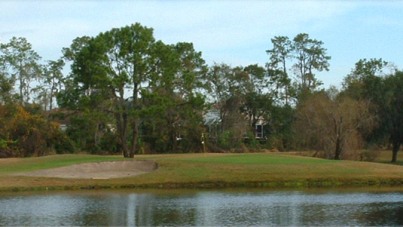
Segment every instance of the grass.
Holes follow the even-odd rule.
[[[93,162],[108,161],[112,161],[123,160],[123,158],[115,156],[106,156],[84,155],[54,155],[37,158],[22,158],[0,159],[0,174],[14,173],[31,171],[43,169],[47,169],[61,167],[76,164]]]
[[[381,151],[380,150],[379,155],[376,160],[378,162],[383,163],[390,164],[392,157],[392,152],[390,151]],[[403,165],[403,151],[399,151],[401,152],[398,152],[398,159],[396,163],[395,164],[399,165]]]
[[[372,185],[377,186],[394,185],[403,186],[403,166],[379,163],[328,160],[277,153],[227,154],[198,153],[194,154],[141,155],[134,157],[138,160],[153,160],[157,162],[159,167],[156,171],[134,177],[104,180],[62,179],[58,178],[20,177],[9,175],[14,173],[42,169],[46,169],[80,163],[119,160],[125,159],[115,156],[67,155],[60,155],[36,158],[14,159],[0,160],[0,190],[32,190],[55,189],[104,188],[204,188],[231,187],[295,187],[364,186]]]

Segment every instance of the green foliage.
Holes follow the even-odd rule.
[[[44,110],[52,110],[54,107],[54,101],[58,94],[62,90],[63,84],[63,78],[64,76],[62,71],[65,63],[62,59],[55,61],[48,61],[48,64],[44,68],[44,72],[42,78],[41,84],[35,89],[38,94],[37,99],[40,104],[42,104]]]
[[[75,150],[79,150],[88,151],[92,153],[112,153],[117,152],[116,143],[116,136],[113,132],[112,124],[108,124],[108,118],[104,115],[98,112],[87,111],[79,114],[70,115],[68,118],[68,126],[65,133],[69,140],[64,144],[67,150],[71,152]]]
[[[403,143],[402,118],[403,113],[401,107],[403,104],[402,92],[403,88],[403,73],[392,69],[392,73],[388,74],[385,73],[390,63],[386,62],[381,59],[369,59],[371,60],[362,59],[357,62],[351,74],[346,77],[344,85],[345,87],[345,95],[352,97],[359,100],[367,100],[372,104],[371,109],[372,112],[376,113],[378,124],[373,131],[365,135],[366,140],[368,144],[378,144],[382,145],[387,144],[392,144],[392,162],[396,162],[397,156],[401,143]]]
[[[276,96],[284,103],[287,105],[298,95],[304,95],[304,93],[317,89],[322,84],[315,76],[315,72],[318,71],[329,70],[329,62],[331,57],[327,55],[326,50],[323,46],[324,42],[310,38],[308,34],[304,33],[300,33],[291,40],[285,36],[277,36],[270,40],[272,41],[273,48],[266,51],[269,56],[269,62],[267,63],[268,71],[270,78],[270,82],[274,87]],[[292,64],[293,73],[299,80],[296,87],[292,82],[287,64]]]
[[[0,44],[0,61],[1,65],[0,70],[0,74],[2,74],[2,77],[8,78],[6,87],[3,87],[2,90],[7,90],[10,85],[14,86],[14,83],[17,82],[18,90],[18,97],[20,104],[24,104],[29,103],[32,95],[31,93],[33,90],[30,86],[33,81],[40,78],[42,74],[42,67],[38,62],[41,57],[32,49],[32,45],[23,37],[12,37],[9,43]]]
[[[385,85],[384,102],[378,105],[382,108],[380,115],[381,115],[381,125],[380,130],[387,132],[390,136],[390,141],[392,145],[392,162],[397,162],[397,154],[403,141],[403,91],[403,72],[399,71],[395,73],[395,74],[385,78]]]
[[[54,148],[57,154],[68,154],[75,153],[77,150],[74,143],[66,134],[62,133],[61,132],[57,138],[56,143],[54,146]]]
[[[218,138],[218,145],[224,149],[230,149],[240,145],[239,143],[240,142],[235,140],[235,142],[237,142],[237,144],[234,144],[234,138],[233,134],[229,131],[225,131],[221,133]]]
[[[12,102],[15,97],[12,93],[13,88],[13,84],[12,79],[8,78],[1,72],[0,73],[0,103],[2,103],[4,104]]]
[[[132,157],[137,149],[138,131],[139,123],[138,114],[141,104],[139,99],[142,84],[148,81],[153,60],[152,55],[152,47],[154,43],[152,30],[137,23],[130,26],[112,29],[93,38],[83,37],[74,41],[70,48],[64,49],[65,58],[72,61],[72,77],[70,80],[69,85],[59,98],[61,105],[70,106],[77,106],[75,108],[91,110],[92,112],[109,113],[115,118],[114,122],[117,133],[118,142],[117,147],[122,150],[125,157]],[[127,92],[132,96],[128,101],[127,97]]]
[[[51,61],[44,65],[39,64],[40,57],[25,38],[13,38],[7,43],[0,44],[0,149],[16,156],[42,155],[54,152],[61,153],[71,153],[77,150],[83,150],[95,153],[122,153],[126,157],[132,157],[136,153],[149,153],[191,152],[203,150],[201,135],[211,135],[207,145],[220,150],[241,150],[267,148],[274,148],[282,151],[304,147],[298,141],[301,132],[294,127],[301,111],[307,103],[322,103],[328,110],[305,116],[305,123],[312,123],[314,117],[330,116],[341,127],[345,127],[348,118],[356,118],[355,112],[343,109],[356,109],[351,103],[358,105],[367,103],[369,112],[374,113],[377,121],[374,130],[365,130],[363,124],[356,126],[351,137],[362,138],[364,146],[392,144],[394,162],[403,139],[402,124],[402,73],[393,68],[392,64],[380,59],[361,59],[345,80],[341,94],[328,92],[326,101],[316,95],[321,82],[317,80],[316,73],[329,70],[330,59],[322,41],[317,40],[304,33],[298,34],[292,39],[285,36],[276,36],[271,40],[272,48],[266,51],[269,57],[265,68],[255,64],[233,67],[224,63],[207,66],[200,52],[195,50],[192,43],[182,42],[169,45],[154,39],[153,29],[137,24],[111,29],[92,37],[86,36],[75,38],[69,48],[63,48],[63,58]],[[45,111],[54,109],[55,97],[59,107],[73,113],[65,119],[68,125],[67,131],[63,134],[56,124],[49,121],[51,113]],[[304,142],[318,145],[309,148],[325,149],[323,135],[335,132],[334,125],[324,124],[332,132],[320,133]],[[257,125],[263,125],[265,138],[257,141],[255,131]],[[68,76],[62,75],[65,61],[71,62],[71,71]],[[216,119],[207,124],[205,117],[207,112],[217,113]],[[345,155],[358,156],[346,151]],[[304,133],[310,128],[302,128]]]
[[[74,146],[78,148],[80,150],[84,150],[91,151],[96,148],[95,144],[94,143],[94,138],[93,136],[95,132],[94,131],[96,127],[94,121],[92,121],[92,117],[83,115],[84,116],[73,116],[70,118],[69,125],[66,130],[66,135],[71,139],[69,140],[74,141]]]
[[[346,76],[344,80],[343,85],[345,89],[344,93],[353,98],[358,99],[364,99],[371,100],[375,104],[380,102],[379,98],[382,98],[382,79],[385,75],[384,72],[389,64],[381,59],[360,59],[355,65],[355,67],[350,74]]]
[[[191,131],[198,133],[202,120],[201,116],[204,104],[204,98],[200,95],[203,84],[201,79],[206,69],[200,52],[196,52],[191,43],[180,43],[173,45],[167,45],[160,41],[154,41],[153,30],[137,23],[132,25],[120,28],[115,28],[100,34],[93,38],[84,37],[74,40],[70,48],[64,48],[65,59],[72,61],[72,74],[66,85],[66,90],[60,93],[58,100],[60,106],[88,111],[92,114],[109,116],[108,123],[114,125],[115,140],[111,133],[108,140],[114,143],[113,150],[122,151],[125,157],[131,157],[136,153],[149,149],[154,152],[170,152],[180,150],[188,150],[195,147],[190,146],[194,141]],[[100,144],[95,139],[94,143],[89,139],[85,139],[93,149],[98,150]],[[177,138],[183,138],[182,144],[187,143],[185,148],[180,148]],[[74,141],[86,138],[80,135],[75,135]],[[92,120],[88,119],[83,125],[88,123]],[[79,147],[83,147],[83,143],[79,142]]]
[[[7,148],[8,148],[8,141],[3,139],[0,139],[0,149],[3,150]]]

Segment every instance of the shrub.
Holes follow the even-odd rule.
[[[65,139],[60,131],[58,124],[50,122],[43,116],[39,114],[34,114],[30,113],[21,106],[15,105],[8,105],[7,107],[1,106],[0,109],[0,120],[1,128],[0,126],[1,149],[4,153],[6,152],[12,156],[28,157],[29,156],[40,156],[55,152],[56,145],[60,143],[64,143]]]

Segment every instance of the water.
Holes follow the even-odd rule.
[[[95,192],[74,192],[31,194],[0,194],[0,226],[21,225],[50,226],[71,225],[78,226],[88,225],[97,226],[159,226],[257,226],[280,225],[292,226],[309,225],[328,225],[366,225],[403,225],[403,192],[326,192],[280,191],[261,191],[249,192],[241,191],[229,192],[225,191],[147,192]]]

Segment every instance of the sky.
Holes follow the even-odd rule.
[[[73,39],[83,36],[94,36],[106,31],[138,22],[142,25],[154,29],[154,38],[168,44],[180,42],[192,42],[196,50],[201,52],[208,65],[223,63],[233,66],[246,66],[250,64],[257,64],[264,66],[268,59],[266,51],[271,48],[271,39],[275,36],[287,36],[291,39],[300,33],[307,33],[311,38],[322,41],[327,53],[331,57],[329,72],[318,73],[318,79],[324,83],[324,88],[332,85],[340,87],[344,77],[351,71],[357,61],[361,59],[380,58],[394,64],[398,69],[403,70],[403,1],[384,0],[380,1],[367,1],[361,0],[353,1],[341,0],[337,1],[257,0],[184,0],[180,1],[168,0],[163,1],[109,0],[0,0],[0,42],[6,43],[13,37],[25,37],[44,61],[59,59],[63,47],[69,47]]]

